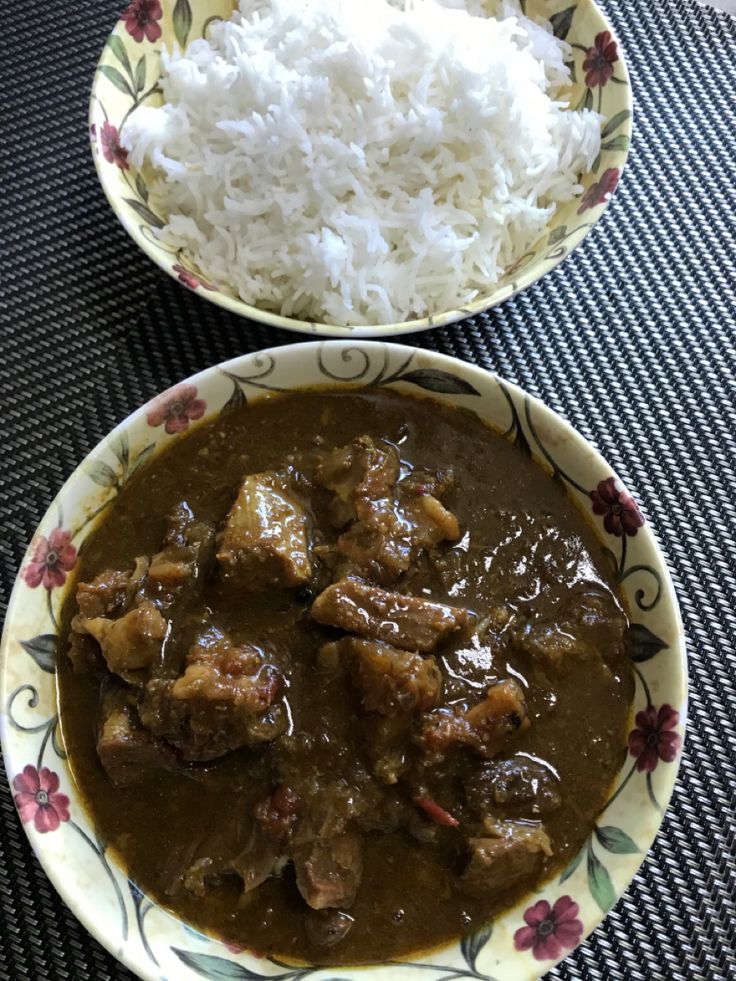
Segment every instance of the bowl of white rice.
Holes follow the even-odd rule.
[[[593,0],[218,0],[132,0],[107,41],[94,78],[90,109],[91,138],[98,175],[112,208],[135,242],[164,270],[211,301],[246,318],[297,331],[336,336],[388,336],[445,325],[485,311],[537,281],[575,248],[599,219],[618,184],[630,143],[632,114],[629,78],[619,43]]]

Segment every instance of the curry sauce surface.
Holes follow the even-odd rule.
[[[168,513],[184,499],[198,519],[221,526],[244,474],[277,470],[316,444],[337,447],[362,434],[393,443],[412,466],[452,467],[456,478],[451,504],[463,536],[406,579],[411,593],[478,612],[504,605],[517,617],[553,617],[564,595],[582,579],[593,582],[619,600],[617,584],[597,538],[563,488],[519,449],[491,431],[473,414],[382,390],[360,392],[308,392],[263,400],[218,416],[155,457],[130,480],[83,546],[76,581],[87,582],[103,569],[129,569],[139,555],[159,549]],[[222,857],[238,850],[248,833],[253,808],[274,783],[268,749],[240,749],[214,761],[156,774],[132,786],[113,788],[96,754],[101,679],[93,673],[75,673],[63,655],[58,664],[60,715],[71,768],[98,830],[142,890],[200,928],[258,952],[324,963],[361,963],[387,960],[473,932],[536,885],[529,881],[495,896],[473,897],[458,889],[455,829],[436,847],[405,831],[363,834],[363,878],[349,913],[355,922],[343,941],[331,949],[316,949],[304,930],[304,907],[290,867],[244,897],[240,880],[231,876],[199,897],[173,886],[182,867],[204,853]],[[626,657],[612,665],[599,658],[568,658],[556,670],[519,650],[463,640],[446,643],[437,653],[449,701],[476,698],[498,678],[516,678],[524,687],[531,724],[506,754],[543,762],[559,776],[560,808],[543,818],[553,849],[536,878],[541,880],[566,864],[583,845],[625,754],[625,728],[632,697],[632,669]],[[317,668],[317,650],[336,633],[306,616],[310,598],[280,589],[235,597],[214,581],[204,598],[212,620],[236,640],[266,646],[288,680],[287,699],[294,756],[319,773],[349,772],[357,759],[365,766],[359,704],[349,687],[323,678]],[[65,604],[62,631],[64,635],[76,610],[73,591]],[[462,819],[467,805],[460,790],[448,803]],[[461,783],[470,764],[463,755],[456,776]],[[317,503],[314,520],[325,521]]]

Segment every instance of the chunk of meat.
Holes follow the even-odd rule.
[[[181,749],[185,743],[190,743],[194,753],[195,741],[189,732],[187,703],[172,699],[173,679],[165,678],[154,678],[146,684],[142,700],[139,707],[139,715],[144,726],[154,734]],[[191,757],[196,760],[196,754]]]
[[[451,468],[437,469],[429,469],[422,467],[412,467],[402,478],[400,485],[401,493],[406,496],[420,497],[424,495],[432,495],[441,500],[455,488],[455,474]]]
[[[230,868],[243,879],[244,893],[247,894],[259,886],[282,867],[285,858],[282,849],[277,841],[263,833],[259,828],[254,827],[244,849],[231,861]]]
[[[352,817],[351,808],[354,803],[353,788],[342,777],[324,773],[321,769],[310,766],[310,758],[315,742],[309,739],[309,749],[302,753],[298,749],[299,736],[285,738],[278,748],[282,751],[285,742],[292,751],[279,753],[280,770],[289,772],[294,784],[299,783],[302,799],[302,817],[297,823],[293,836],[296,843],[311,842],[321,837],[326,838],[333,837],[345,831]]]
[[[444,541],[456,541],[460,536],[460,527],[457,518],[443,503],[442,498],[453,489],[455,482],[454,473],[450,470],[440,470],[430,471],[416,467],[398,483],[397,492],[398,500],[403,513],[412,525],[412,543],[415,551],[429,549]]]
[[[87,583],[78,583],[76,598],[79,612],[72,618],[67,654],[76,672],[101,668],[100,644],[88,628],[88,623],[92,620],[114,619],[130,607],[144,580],[148,569],[148,560],[144,557],[137,557],[132,571],[106,570]]]
[[[559,779],[549,766],[524,756],[519,756],[509,759],[486,763],[466,784],[466,794],[468,801],[477,813],[484,816],[490,807],[499,807],[507,810],[520,809],[535,815],[544,815],[555,812],[561,805],[561,797],[559,789]]]
[[[106,617],[112,617],[122,611],[128,600],[128,591],[131,573],[117,570],[105,570],[88,583],[79,583],[76,594],[79,616],[82,620]]]
[[[399,477],[400,463],[397,449],[389,444],[377,445],[370,436],[360,436],[351,443],[328,452],[319,460],[315,472],[315,480],[336,495],[331,510],[331,516],[336,527],[341,527],[357,517],[356,504],[359,508],[361,502],[376,500],[390,496]]]
[[[297,886],[303,898],[312,909],[319,910],[326,908],[349,908],[353,901],[362,877],[362,855],[360,837],[356,832],[350,830],[331,838],[319,838],[313,841],[296,844],[291,851],[295,868]]]
[[[254,813],[256,820],[265,834],[274,841],[280,843],[288,841],[297,824],[301,811],[301,801],[297,793],[291,788],[287,786],[280,786],[267,798],[256,806]]]
[[[311,614],[317,622],[389,644],[410,651],[431,652],[441,640],[468,622],[473,615],[466,609],[447,606],[417,597],[380,589],[357,577],[349,576],[330,586],[317,597],[311,608]]]
[[[523,692],[519,684],[513,680],[509,679],[493,685],[489,688],[485,699],[468,710],[465,714],[465,719],[470,725],[477,743],[476,750],[486,757],[493,757],[501,750],[511,736],[525,731],[530,725]]]
[[[83,621],[102,617],[113,618],[129,607],[145,578],[148,568],[148,560],[144,555],[135,559],[134,569],[128,571],[116,570],[104,570],[88,583],[80,582],[77,588],[76,599],[79,612],[74,620]],[[75,629],[73,620],[71,629]]]
[[[167,530],[161,550],[152,556],[145,584],[145,594],[166,604],[171,603],[188,584],[199,577],[205,553],[211,554],[211,547],[214,541],[214,531],[208,524],[196,520],[187,502],[180,502],[174,509],[169,518]]]
[[[75,617],[74,629],[88,634],[97,641],[109,670],[130,682],[140,682],[140,672],[149,668],[160,659],[169,625],[153,602],[145,600],[115,621],[106,617],[84,618]]]
[[[364,502],[361,519],[354,522],[339,538],[336,545],[338,560],[335,567],[342,573],[357,573],[385,584],[393,583],[409,570],[414,552],[411,536],[413,526],[391,500],[382,500],[377,502]]]
[[[223,863],[217,861],[210,856],[203,856],[191,864],[183,873],[182,884],[188,892],[200,898],[204,897],[209,889],[218,885],[222,882]]]
[[[340,574],[356,573],[384,584],[394,583],[408,569],[421,552],[445,540],[455,540],[460,534],[457,520],[438,498],[452,486],[453,480],[451,472],[411,471],[399,481],[401,462],[396,448],[390,444],[378,444],[368,436],[363,436],[325,455],[317,466],[316,480],[335,494],[330,511],[334,526],[341,528],[351,525],[338,539],[335,550],[336,566]]]
[[[489,758],[498,754],[512,736],[527,730],[529,723],[523,691],[515,681],[509,679],[495,684],[490,687],[484,700],[462,713],[454,709],[440,709],[428,715],[420,735],[420,742],[428,759],[437,762],[443,759],[452,749],[462,746],[469,747],[480,755]]]
[[[456,541],[460,536],[460,527],[457,517],[445,507],[439,499],[430,494],[423,494],[418,498],[417,505],[414,509],[414,523],[416,529],[422,529],[426,546],[433,545],[445,540]],[[415,531],[415,542],[418,537]]]
[[[142,726],[136,708],[136,700],[129,690],[119,689],[106,692],[101,707],[101,722],[97,742],[97,751],[99,758],[114,786],[127,786],[151,775],[151,771],[173,768],[176,763],[175,756],[169,747],[153,737],[149,731]]]
[[[408,815],[412,809],[410,804],[397,789],[382,787],[372,781],[362,787],[363,800],[354,823],[360,830],[366,832],[378,831],[385,834],[399,830],[405,823]]]
[[[282,706],[274,704],[282,681],[274,666],[265,662],[261,652],[248,645],[235,646],[220,630],[211,627],[188,652],[184,674],[175,680],[155,679],[148,683],[140,712],[142,721],[153,732],[178,747],[186,760],[211,760],[240,747],[274,739],[285,731],[287,720]]]
[[[308,582],[312,575],[308,541],[308,524],[305,510],[288,488],[285,480],[274,473],[261,473],[246,476],[239,490],[236,500],[227,517],[225,527],[220,537],[217,555],[224,579],[236,581],[244,590],[256,592],[272,586],[293,587]]]
[[[353,660],[353,675],[354,683],[361,695],[363,708],[386,715],[430,709],[437,702],[441,689],[442,677],[434,657],[423,658],[419,654],[407,652],[381,642],[353,637],[347,637],[338,642],[341,653]]]
[[[74,673],[86,673],[92,671],[98,671],[104,668],[104,662],[101,656],[100,648],[96,641],[87,633],[78,632],[72,628],[69,634],[66,654],[73,667]]]
[[[193,548],[186,546],[170,545],[152,557],[149,569],[148,576],[151,581],[158,584],[166,590],[170,590],[182,585],[191,579],[195,571],[195,554]]]
[[[355,572],[384,584],[391,584],[410,570],[421,554],[446,540],[456,540],[460,535],[459,524],[456,517],[430,492],[431,482],[422,484],[411,483],[405,478],[396,485],[394,496],[375,500],[362,500],[355,505],[358,518],[338,540],[336,550],[343,558],[348,572]]]
[[[471,895],[479,897],[497,894],[513,887],[526,879],[531,880],[539,873],[544,857],[552,854],[550,839],[541,824],[530,822],[504,822],[495,829],[498,833],[488,837],[471,838],[468,842],[468,861],[460,880],[461,888]]]
[[[215,628],[210,628],[190,650],[187,656],[185,673],[174,684],[173,697],[185,701],[202,701],[232,704],[251,714],[258,714],[269,708],[275,698],[281,684],[279,674],[272,665],[264,663],[261,651],[249,645],[234,646],[225,635]]]
[[[428,714],[423,723],[418,739],[428,763],[436,763],[441,761],[452,751],[461,746],[475,747],[475,738],[472,728],[465,718],[464,714],[457,709],[444,707]]]
[[[366,717],[363,721],[363,728],[367,753],[371,761],[373,774],[380,783],[391,786],[395,784],[408,769],[411,761],[409,757],[412,716],[408,714],[385,716],[376,714]]]
[[[342,674],[344,668],[341,651],[341,641],[332,641],[324,644],[319,648],[316,659],[318,670],[327,676],[336,677]]]
[[[173,545],[182,546],[200,547],[212,544],[214,539],[214,530],[208,523],[198,520],[195,516],[189,504],[185,501],[181,501],[173,509],[168,518],[167,527],[163,542],[164,547]]]
[[[591,583],[584,583],[572,590],[554,616],[549,619],[540,619],[520,625],[514,636],[515,647],[533,658],[557,670],[564,669],[568,658],[598,658],[608,665],[620,662],[625,654],[627,618],[612,593]]]

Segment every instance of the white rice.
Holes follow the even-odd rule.
[[[194,40],[184,52],[162,53],[164,106],[136,109],[124,128],[123,142],[135,167],[147,159],[158,169],[152,200],[170,220],[161,235],[186,252],[211,282],[234,290],[244,301],[297,318],[346,325],[389,323],[457,308],[486,292],[538,237],[559,204],[580,193],[579,178],[600,150],[600,116],[590,111],[572,111],[558,94],[568,80],[569,46],[521,14],[516,3],[441,0],[240,0],[239,13],[210,27],[207,40]]]

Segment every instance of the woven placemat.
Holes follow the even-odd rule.
[[[626,49],[636,100],[635,137],[630,162],[614,203],[582,248],[539,284],[501,308],[457,326],[403,339],[492,368],[539,396],[593,440],[634,491],[655,528],[674,574],[689,642],[691,701],[687,746],[676,795],[653,850],[625,896],[590,940],[548,976],[558,979],[732,979],[736,914],[734,790],[736,783],[736,434],[734,425],[736,345],[736,20],[689,0],[607,0],[604,5]],[[113,424],[154,393],[196,370],[242,352],[300,339],[236,319],[176,285],[135,248],[104,203],[90,160],[86,122],[88,90],[96,59],[119,9],[115,0],[87,0],[86,4],[18,0],[4,5],[0,60],[4,68],[2,161],[3,165],[0,396],[0,501],[3,599],[5,603],[26,544],[53,495],[76,464]],[[0,979],[130,981],[131,975],[99,947],[61,904],[29,849],[4,780],[0,808]]]

